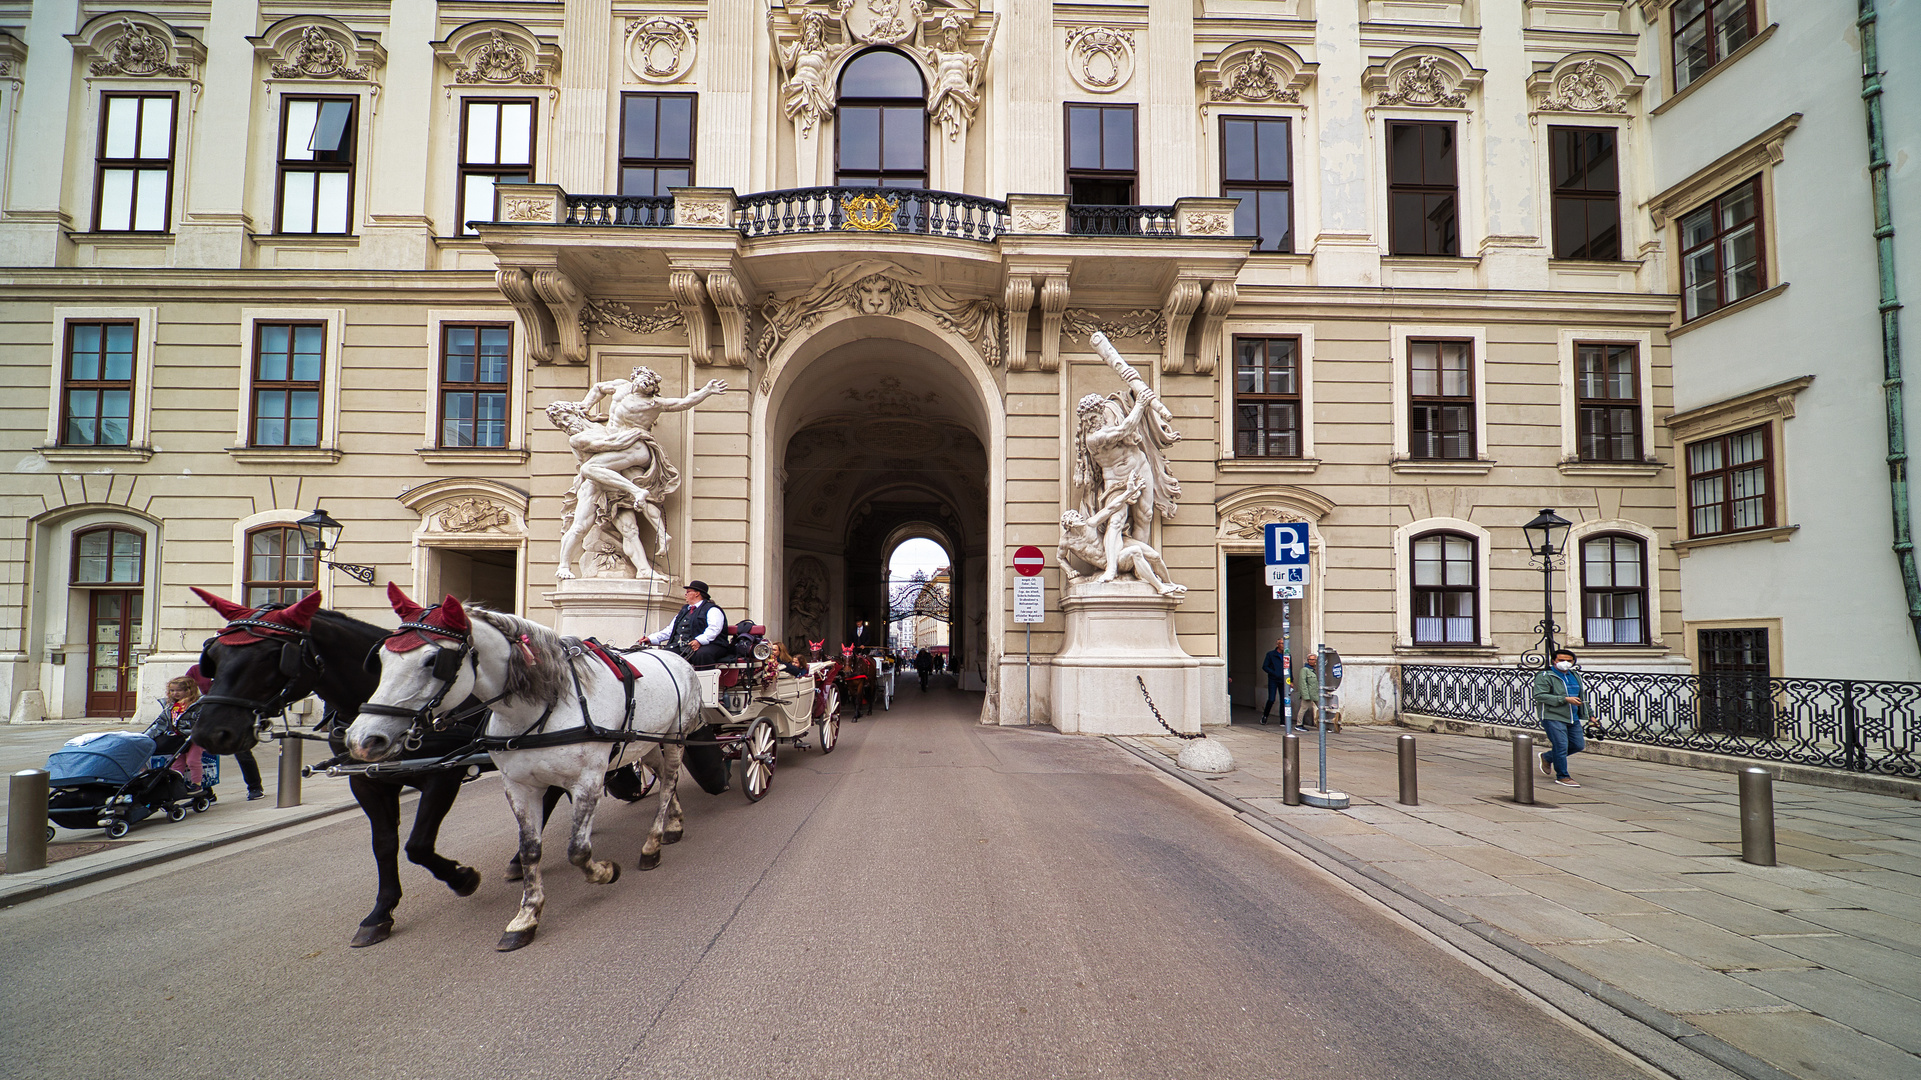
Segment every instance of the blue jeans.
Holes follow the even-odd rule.
[[[1273,710],[1277,699],[1283,692],[1284,683],[1270,677],[1267,684],[1268,692],[1266,703],[1263,709],[1264,716]]]
[[[1586,745],[1581,723],[1544,719],[1543,724],[1552,748],[1550,752],[1543,754],[1543,759],[1554,768],[1557,778],[1568,778],[1568,756],[1582,751]]]

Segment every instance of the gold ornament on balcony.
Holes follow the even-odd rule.
[[[866,232],[899,231],[894,219],[900,200],[876,194],[865,194],[843,198],[841,205],[845,215],[843,225],[847,229]]]

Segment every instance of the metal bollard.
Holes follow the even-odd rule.
[[[1753,865],[1776,866],[1776,851],[1771,776],[1764,768],[1748,767],[1739,774],[1742,860]]]
[[[1404,805],[1419,805],[1417,776],[1416,737],[1411,734],[1402,734],[1397,740],[1399,775],[1399,802]]]
[[[1283,736],[1283,804],[1290,806],[1300,805],[1300,782],[1299,739],[1297,735],[1290,733]]]
[[[301,739],[289,737],[281,739],[278,772],[276,808],[288,808],[301,806],[301,756]]]
[[[49,773],[41,768],[14,772],[10,775],[5,873],[19,873],[42,869],[47,865],[46,831],[48,823]]]
[[[1528,733],[1518,732],[1513,735],[1513,798],[1518,803],[1531,806],[1534,802],[1534,774],[1538,760],[1535,753],[1533,737]]]

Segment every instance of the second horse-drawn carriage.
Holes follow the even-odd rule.
[[[800,749],[812,728],[818,723],[820,751],[829,754],[837,744],[840,724],[838,687],[824,664],[813,664],[800,675],[790,674],[775,663],[762,626],[743,623],[731,628],[736,656],[710,668],[696,669],[701,695],[701,718],[714,732],[726,758],[740,760],[743,792],[750,801],[759,801],[769,789],[777,762],[780,742],[788,742]]]

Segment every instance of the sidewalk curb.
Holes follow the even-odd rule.
[[[1232,810],[1252,828],[1291,849],[1537,995],[1635,1057],[1678,1078],[1734,1075],[1749,1080],[1798,1080],[1793,1076],[1658,1008],[1417,889],[1407,883],[1208,784],[1203,778],[1185,772],[1156,752],[1137,747],[1117,736],[1107,740]]]
[[[220,836],[187,843],[173,844],[151,852],[103,861],[97,865],[61,873],[44,879],[14,883],[0,878],[0,908],[8,908],[85,884],[200,853],[242,840],[248,839],[358,808],[358,802],[348,802],[341,805],[305,808],[293,815],[251,825]]]
[[[1586,740],[1584,753],[1735,774],[1753,766],[1763,768],[1777,781],[1921,801],[1921,780],[1867,773],[1850,772],[1835,768],[1742,757],[1682,748],[1591,737]],[[1501,741],[1509,740],[1517,731],[1539,734],[1539,730],[1409,712],[1392,725],[1412,731],[1463,735]]]

